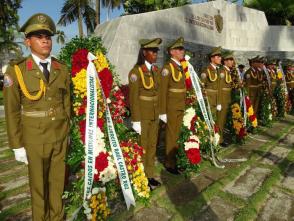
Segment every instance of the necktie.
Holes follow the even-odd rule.
[[[45,63],[40,62],[40,64],[43,68],[43,73],[47,81],[48,83],[49,81],[49,72],[47,68],[48,64],[47,62]]]

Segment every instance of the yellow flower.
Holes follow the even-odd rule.
[[[253,128],[254,127],[257,127],[258,123],[257,124],[257,119],[255,119],[252,123]]]
[[[97,60],[94,61],[94,63],[98,72],[100,72],[105,68],[109,68],[109,65],[107,59],[103,54],[102,52],[99,52],[96,54]]]
[[[283,76],[281,71],[279,70],[277,73],[277,75],[278,79],[282,79],[282,75]]]
[[[248,110],[248,116],[252,116],[254,113],[253,107],[251,105]]]

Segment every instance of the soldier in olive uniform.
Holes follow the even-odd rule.
[[[132,125],[132,126],[135,131],[140,134],[140,145],[144,148],[145,152],[143,159],[145,171],[148,178],[150,188],[152,189],[161,185],[154,177],[154,167],[158,134],[159,118],[159,84],[160,76],[158,68],[153,64],[156,63],[159,46],[162,41],[159,37],[154,39],[143,39],[138,42],[141,46],[138,57],[138,60],[136,64],[129,74],[129,97]]]
[[[254,111],[254,113],[258,114],[259,105],[260,101],[261,91],[261,84],[263,77],[263,72],[260,68],[260,61],[259,63],[260,57],[258,56],[255,57],[251,59],[248,59],[250,67],[246,72],[245,75],[244,79],[245,87],[247,91],[253,107]]]
[[[277,80],[277,62],[276,60],[272,58],[268,58],[266,61],[266,67],[268,72],[270,76],[271,82],[271,89],[273,93],[276,87],[277,83],[276,78]]]
[[[184,114],[185,107],[186,93],[185,76],[180,62],[184,59],[185,52],[184,45],[184,40],[181,36],[180,38],[170,43],[167,48],[170,58],[165,64],[161,72],[160,113],[160,119],[167,123],[166,132],[166,155],[165,166],[168,172],[176,175],[180,173],[179,172],[176,167],[176,155],[178,147],[177,142],[179,136]]]
[[[212,49],[212,51],[209,55],[210,63],[207,67],[202,70],[201,80],[204,85],[207,96],[211,109],[212,113],[216,116],[216,123],[219,128],[220,134],[220,144],[224,147],[228,146],[229,143],[224,138],[224,130],[226,121],[227,113],[229,109],[229,106],[231,102],[231,85],[232,81],[231,72],[230,68],[234,66],[234,61],[233,57],[231,53],[226,54],[225,59],[225,67],[220,68],[222,58],[221,57],[221,47],[217,47]]]
[[[291,106],[291,110],[290,108],[289,113],[293,115],[294,113],[294,62],[289,60],[286,64],[285,70],[285,74],[286,82],[288,93],[288,98]]]
[[[50,55],[52,47],[52,42],[51,37],[55,34],[56,30],[54,22],[49,16],[40,13],[34,15],[21,27],[20,31],[25,33],[25,42],[31,51],[31,55],[23,59],[10,64],[5,74],[4,91],[4,101],[9,145],[14,150],[16,160],[27,163],[29,168],[29,178],[32,201],[32,211],[33,221],[47,220],[54,221],[58,221],[63,220],[64,214],[64,208],[62,200],[62,196],[64,188],[65,172],[65,159],[68,143],[68,137],[70,117],[70,76],[66,66]]]

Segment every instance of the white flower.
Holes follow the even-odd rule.
[[[84,210],[84,214],[91,214],[91,209],[89,207]]]
[[[189,140],[193,140],[194,141],[189,141],[184,143],[184,147],[185,151],[189,151],[187,150],[192,149],[194,148],[199,149],[199,145],[200,143],[199,138],[195,135],[193,135],[189,137]]]
[[[83,206],[85,209],[89,208],[88,202],[86,201],[83,202]]]
[[[94,195],[98,194],[99,190],[100,189],[96,187],[92,189],[92,195]]]
[[[114,88],[115,91],[118,91],[119,89],[118,85],[117,87],[116,85]]]
[[[96,157],[98,156],[100,152],[106,152],[105,145],[104,134],[98,126],[97,128],[97,138],[96,136],[97,147],[98,148],[94,149],[94,156]]]
[[[190,128],[191,124],[191,121],[195,115],[196,114],[194,109],[192,107],[188,108],[185,112],[184,118],[183,119],[183,123],[185,127]]]
[[[92,214],[87,214],[87,220],[91,220],[92,218]]]
[[[220,138],[220,137],[219,133],[215,133],[214,139],[213,140],[214,146],[217,146],[219,142]]]
[[[106,100],[109,105],[111,103],[111,99],[107,98],[107,100]]]
[[[216,111],[221,111],[222,107],[221,104],[218,104],[216,108],[218,110]]]

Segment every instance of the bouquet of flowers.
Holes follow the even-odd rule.
[[[192,84],[188,70],[188,66],[186,61],[181,61],[182,65],[186,78],[186,82],[185,80],[187,90],[186,99],[186,108],[183,119],[183,123],[181,129],[180,135],[178,141],[179,146],[177,156],[177,167],[187,176],[193,173],[197,173],[199,169],[199,165],[201,162],[201,154],[210,154],[210,147],[211,143],[216,142],[218,143],[217,138],[219,141],[219,134],[216,130],[215,139],[212,138],[209,131],[207,126],[204,120],[194,92],[192,89]]]
[[[286,108],[286,93],[283,82],[283,76],[282,72],[278,67],[277,74],[277,85],[273,93],[275,98],[276,98],[277,110],[277,115],[275,115],[279,118],[283,118],[285,116]]]
[[[90,38],[74,38],[61,50],[60,59],[64,61],[71,70],[72,82],[72,86],[71,90],[73,107],[71,130],[71,147],[66,161],[70,169],[70,184],[64,194],[66,201],[66,210],[68,214],[75,214],[77,220],[106,220],[111,213],[111,205],[118,200],[122,200],[118,174],[111,149],[107,131],[106,116],[106,107],[109,107],[117,136],[119,140],[135,198],[146,201],[150,195],[150,190],[148,186],[148,181],[144,171],[142,160],[143,148],[138,145],[134,133],[130,132],[123,122],[127,111],[125,98],[119,82],[113,68],[105,56],[106,51],[102,45],[101,39],[96,37]],[[87,58],[88,52],[94,53],[97,58],[93,61],[101,84],[96,84],[97,92],[97,135],[96,139],[97,147],[93,152],[95,164],[94,177],[92,189],[90,196],[83,200],[83,194],[85,178],[85,141],[87,98],[87,67],[89,62]]]

